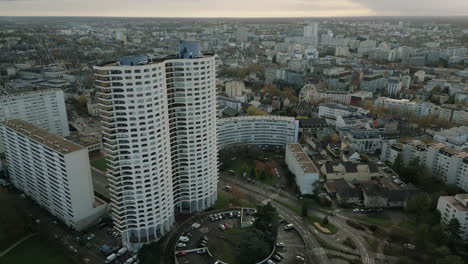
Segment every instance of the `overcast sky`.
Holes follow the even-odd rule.
[[[397,16],[468,16],[468,0],[327,0],[0,0],[0,16],[120,16],[143,17],[312,17],[335,16],[378,16],[382,15]]]

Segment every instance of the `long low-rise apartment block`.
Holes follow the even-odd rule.
[[[94,197],[89,158],[87,149],[21,120],[11,120],[0,123],[0,135],[3,141],[11,181],[16,187],[70,227],[76,230],[82,230],[96,221],[106,210],[106,204]]]
[[[299,144],[288,144],[286,148],[286,153],[285,155],[286,163],[289,169],[295,176],[296,183],[300,190],[301,194],[314,194],[314,185],[319,179],[319,171]]]
[[[260,145],[285,146],[287,144],[298,142],[299,122],[291,117],[269,116],[244,116],[242,117],[224,118],[218,120],[218,141],[220,149],[241,145]]]
[[[389,162],[393,164],[399,155],[401,158],[404,165],[408,166],[412,160],[418,160],[421,165],[426,169],[430,175],[439,179],[448,184],[456,185],[466,191],[468,191],[468,152],[458,151],[452,149],[441,143],[429,144],[425,144],[416,140],[413,140],[402,143],[392,142],[384,143],[382,149],[381,156],[381,160]]]

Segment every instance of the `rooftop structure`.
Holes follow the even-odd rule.
[[[45,130],[31,124],[25,121],[21,120],[8,120],[0,123],[0,124],[9,128],[43,145],[57,152],[64,154],[70,153],[79,150],[84,148],[80,146],[59,136],[50,133]]]
[[[296,183],[300,190],[301,194],[313,194],[315,188],[314,184],[319,180],[319,172],[312,161],[310,159],[299,144],[288,144],[286,148],[286,154],[285,159],[289,169],[295,176]]]

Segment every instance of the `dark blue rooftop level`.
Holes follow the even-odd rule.
[[[142,65],[146,64],[151,61],[150,60],[149,56],[139,55],[141,56],[125,56],[120,58],[120,65],[134,66],[138,65]]]
[[[201,56],[200,49],[200,42],[196,41],[179,41],[178,46],[178,50],[179,58],[184,59],[186,59],[197,58]]]

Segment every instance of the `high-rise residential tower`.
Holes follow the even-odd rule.
[[[112,215],[117,229],[122,232],[122,242],[134,251],[145,243],[157,240],[169,231],[174,222],[175,213],[201,211],[213,205],[216,200],[218,170],[217,164],[216,99],[216,64],[214,55],[201,54],[199,42],[179,42],[177,55],[156,59],[145,56],[135,56],[123,57],[118,61],[94,67],[96,83],[99,95],[102,124],[103,144],[109,160],[108,176],[110,185]]]
[[[318,45],[318,32],[319,24],[317,23],[311,23],[304,27],[303,37],[304,45],[308,46],[317,47]]]

